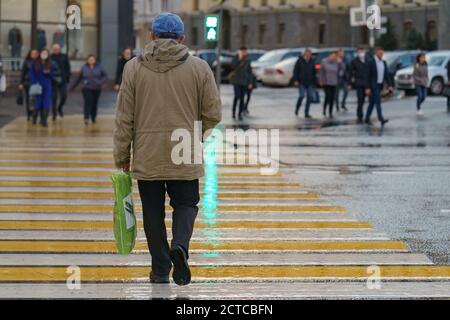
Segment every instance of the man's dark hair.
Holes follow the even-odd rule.
[[[176,33],[168,32],[165,32],[161,33],[157,33],[156,36],[161,39],[172,39],[176,40],[179,39],[178,35]]]
[[[240,51],[246,51],[249,49],[245,46],[241,46],[240,49]]]
[[[384,51],[384,48],[382,47],[376,47],[374,51],[374,52],[383,51]]]

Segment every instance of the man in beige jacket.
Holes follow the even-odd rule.
[[[123,80],[118,97],[114,135],[114,156],[116,167],[126,171],[130,171],[131,148],[133,152],[132,172],[133,178],[137,179],[143,207],[144,228],[152,260],[152,270],[150,277],[151,283],[169,283],[169,274],[173,266],[173,280],[179,285],[186,285],[190,283],[191,275],[188,264],[189,245],[198,211],[199,193],[199,179],[204,173],[202,161],[193,161],[196,155],[191,155],[191,151],[200,152],[194,148],[180,152],[187,152],[191,161],[181,162],[173,157],[179,153],[172,150],[181,143],[174,136],[174,132],[181,130],[188,133],[191,145],[198,145],[204,133],[213,128],[221,121],[221,102],[213,74],[207,63],[188,54],[188,49],[184,44],[184,26],[178,15],[164,13],[155,18],[150,36],[151,40],[140,55],[127,63],[124,69]],[[172,242],[169,248],[165,223],[165,199],[166,191],[170,198],[170,204],[173,209]],[[196,132],[199,123],[201,132]]]

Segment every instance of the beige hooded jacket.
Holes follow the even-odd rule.
[[[204,175],[203,164],[194,161],[194,148],[201,141],[203,133],[215,127],[221,120],[221,102],[212,71],[206,62],[190,55],[187,47],[173,40],[161,39],[148,43],[141,56],[131,60],[126,64],[117,103],[114,136],[114,158],[116,167],[120,168],[124,165],[130,163],[131,149],[133,150],[132,174],[134,179],[151,181],[158,180],[195,180]],[[174,141],[173,133],[180,130],[190,134],[191,141],[179,138]],[[191,144],[191,150],[179,149],[180,142]],[[195,121],[199,121],[201,132],[194,133]],[[190,156],[190,161],[180,161],[178,156]]]

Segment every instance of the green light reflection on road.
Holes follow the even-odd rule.
[[[205,238],[205,242],[209,243],[215,246],[219,245],[217,232],[216,228],[217,224],[217,219],[220,215],[217,210],[218,204],[218,177],[217,168],[218,170],[216,147],[218,142],[213,133],[211,136],[207,138],[204,144],[204,156],[205,176],[205,180],[203,188],[202,206],[201,217],[201,221],[206,224],[206,228],[202,230],[203,236]],[[218,257],[219,253],[204,253],[203,257],[213,258]]]

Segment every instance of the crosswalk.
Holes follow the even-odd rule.
[[[138,237],[135,251],[129,256],[117,256],[112,229],[112,206],[113,196],[110,178],[112,170],[112,116],[104,115],[96,126],[85,127],[80,117],[70,116],[46,129],[29,125],[22,117],[0,130],[0,298],[133,298],[137,299],[186,297],[202,299],[213,298],[270,298],[274,299],[299,298],[397,298],[450,297],[450,266],[436,266],[423,254],[411,252],[405,242],[393,240],[367,222],[356,220],[343,206],[331,203],[307,187],[289,179],[283,172],[268,176],[262,176],[257,165],[228,165],[207,167],[206,178],[201,180],[202,200],[191,247],[193,283],[187,287],[153,285],[149,284],[150,259],[142,227],[141,206],[136,188],[134,195],[138,217]],[[73,267],[78,268],[81,284],[79,290],[67,286]],[[374,266],[378,270],[382,288],[373,290],[367,280],[373,280]],[[171,208],[167,202],[167,227],[170,238]]]

